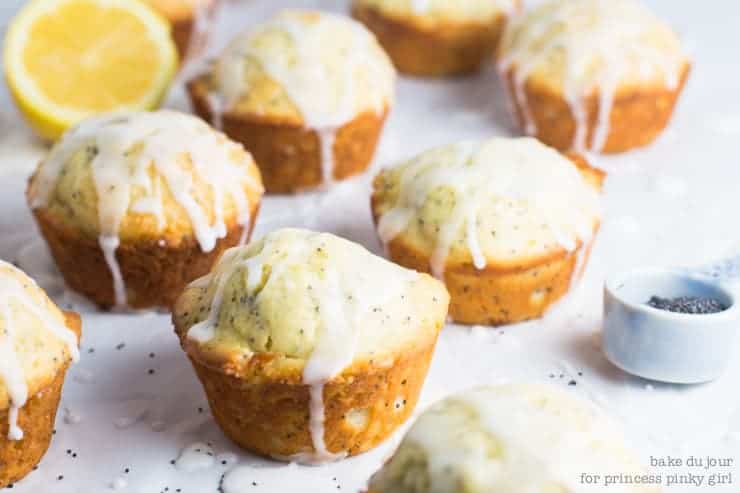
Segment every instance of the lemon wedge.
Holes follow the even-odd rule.
[[[5,40],[4,59],[6,76],[13,98],[33,129],[44,138],[54,140],[66,130],[88,116],[102,112],[153,109],[161,102],[177,70],[177,52],[171,36],[169,23],[141,0],[31,0],[12,21]]]

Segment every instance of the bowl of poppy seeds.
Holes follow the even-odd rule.
[[[647,301],[648,305],[657,309],[670,311],[675,313],[696,314],[709,314],[721,312],[729,308],[720,301],[714,298],[694,296],[681,296],[673,298],[665,298],[654,295]]]
[[[635,270],[617,275],[606,281],[604,295],[603,350],[608,360],[626,372],[651,380],[686,384],[706,382],[718,378],[725,370],[732,356],[736,335],[740,326],[740,310],[737,305],[740,294],[740,284],[726,282],[704,275],[681,270],[648,268]]]

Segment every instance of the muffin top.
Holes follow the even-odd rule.
[[[72,360],[79,358],[77,335],[66,326],[65,316],[30,277],[9,263],[0,260],[0,410],[22,407],[26,401],[51,383],[56,375]],[[11,423],[10,432],[12,439],[22,439],[22,431]]]
[[[672,30],[636,0],[551,0],[512,20],[505,29],[499,48],[499,68],[505,72],[514,67],[517,80],[529,80],[561,92],[570,100],[590,93],[600,87],[603,94],[611,94],[619,87],[650,85],[677,87],[687,62],[679,40]]]
[[[391,62],[372,34],[362,25],[348,18],[326,13],[290,10],[283,12],[251,32],[238,37],[231,42],[215,63],[211,79],[211,90],[218,99],[223,110],[314,128],[336,128],[352,120],[359,114],[369,111],[381,113],[392,104],[394,94],[395,70]]]
[[[210,274],[192,283],[180,297],[173,312],[175,325],[187,352],[201,361],[234,373],[251,371],[255,359],[276,364],[280,372],[299,376],[304,369],[309,380],[332,378],[355,361],[374,360],[377,364],[406,347],[435,336],[445,321],[449,298],[444,286],[430,276],[405,269],[372,254],[359,245],[330,234],[297,229],[283,229],[271,233],[245,247],[236,247],[225,252]]]
[[[356,0],[357,5],[372,7],[389,16],[403,18],[410,16],[437,22],[471,22],[482,23],[494,21],[502,15],[512,12],[519,4],[519,0]]]
[[[574,493],[600,490],[604,484],[596,486],[582,483],[582,473],[606,475],[641,475],[645,472],[615,424],[592,405],[556,388],[542,385],[506,385],[474,389],[443,400],[424,413],[411,428],[391,460],[370,481],[370,493],[472,493],[565,492]],[[615,484],[609,488],[621,493],[658,492],[658,488],[649,485],[629,484]]]
[[[195,117],[176,112],[163,110],[155,112],[112,114],[86,120],[65,134],[40,164],[29,185],[28,197],[32,208],[41,209],[87,236],[119,236],[122,241],[144,239],[164,239],[175,246],[185,239],[195,237],[204,251],[212,250],[218,238],[225,236],[227,225],[248,224],[251,211],[261,198],[262,188],[259,172],[251,157],[243,148]]]
[[[466,142],[430,150],[407,162],[383,172],[375,179],[373,201],[380,237],[386,244],[398,237],[409,247],[431,258],[432,271],[439,277],[448,263],[463,264],[472,262],[478,270],[490,266],[506,266],[565,250],[571,251],[591,238],[600,219],[601,208],[598,185],[589,182],[572,160],[532,138],[494,138],[483,142]]]

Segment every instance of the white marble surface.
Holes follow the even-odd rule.
[[[736,358],[727,374],[714,383],[696,386],[663,385],[628,376],[608,364],[599,348],[601,288],[605,275],[634,266],[704,263],[740,246],[740,228],[736,227],[740,178],[740,66],[738,60],[740,4],[732,1],[652,0],[652,7],[676,27],[694,56],[694,70],[671,127],[651,148],[595,161],[610,172],[605,191],[606,219],[583,285],[557,312],[545,320],[494,330],[449,326],[443,331],[420,407],[454,391],[481,383],[528,381],[550,382],[590,398],[619,420],[647,462],[651,456],[711,456],[740,460],[740,358]],[[263,461],[239,451],[223,437],[209,413],[201,388],[179,347],[166,314],[119,315],[100,313],[59,289],[59,278],[46,276],[42,280],[62,302],[82,311],[84,320],[83,358],[69,373],[52,446],[38,469],[13,489],[22,493],[91,493],[116,489],[133,492],[216,492],[222,475],[237,462],[251,467],[239,471],[250,486],[244,491],[287,493],[357,491],[391,451],[398,438],[361,457],[324,467],[286,466]],[[473,78],[442,82],[401,80],[398,89],[398,104],[389,121],[374,166],[384,166],[432,146],[458,140],[513,132],[504,97],[493,73]],[[3,86],[0,90],[0,258],[17,262],[37,276],[49,269],[49,259],[25,205],[23,194],[26,178],[45,149],[26,129]],[[329,194],[265,200],[256,235],[283,224],[303,225],[340,234],[380,252],[371,224],[368,203],[369,175],[335,187]],[[231,33],[253,24],[283,6],[316,6],[335,10],[347,7],[344,1],[255,1],[229,2],[219,17],[213,47],[222,46]],[[665,482],[673,472],[705,474],[703,485],[671,487],[665,491],[740,491],[740,467],[705,470],[685,467],[657,469]],[[184,470],[171,464],[183,448],[196,442],[208,442],[223,461]],[[734,485],[709,487],[707,480],[712,472],[734,472]],[[3,27],[22,1],[1,0],[0,23]],[[166,106],[187,109],[181,86],[175,86]]]

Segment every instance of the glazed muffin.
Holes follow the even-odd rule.
[[[382,171],[375,179],[371,206],[379,235],[391,259],[408,268],[431,273],[446,284],[451,296],[450,316],[459,323],[497,325],[517,322],[541,316],[550,305],[564,295],[581,274],[600,221],[600,187],[603,175],[577,156],[567,157],[531,138],[494,138],[484,142],[466,142],[432,150],[394,168]]]
[[[209,26],[217,4],[217,0],[144,0],[171,23],[172,29],[172,36],[181,59],[191,57],[201,52],[205,47],[207,41]]]
[[[248,246],[227,250],[209,275],[192,283],[180,297],[172,314],[177,333],[204,387],[214,417],[227,436],[247,450],[276,459],[306,463],[320,463],[358,454],[377,445],[410,416],[425,378],[439,331],[445,322],[449,298],[442,284],[428,275],[406,270],[372,254],[358,245],[330,234],[283,228]]]
[[[221,251],[248,240],[259,207],[262,190],[259,172],[249,154],[242,148],[195,117],[171,111],[148,113],[113,114],[87,120],[65,134],[41,163],[29,183],[27,197],[39,227],[67,284],[102,307],[169,308],[188,283],[208,272]]]
[[[80,320],[77,314],[60,311],[37,284],[24,273],[10,264],[0,260],[0,490],[25,477],[39,462],[48,448],[53,432],[55,419],[67,367],[79,358],[78,343],[80,332]]]
[[[550,0],[508,24],[501,39],[498,54],[498,68],[509,89],[518,118],[525,132],[558,149],[590,150],[606,153],[620,152],[651,143],[669,122],[675,104],[689,73],[689,64],[676,34],[636,0]]]
[[[211,71],[189,82],[188,88],[195,111],[249,150],[260,168],[267,191],[275,193],[294,192],[330,184],[364,171],[371,161],[387,114],[393,102],[395,74],[392,64],[371,33],[355,21],[327,13],[303,11],[284,11],[252,32],[236,38],[214,63]]]
[[[406,74],[422,76],[444,76],[465,74],[477,71],[492,57],[507,19],[520,6],[518,0],[355,0],[352,7],[353,16],[365,24],[377,37],[392,59],[398,70]]]
[[[527,384],[476,388],[443,400],[424,413],[410,429],[392,458],[370,481],[369,493],[545,493],[593,492],[604,491],[606,478],[646,476],[647,472],[627,443],[620,428],[592,404],[554,387]],[[646,484],[610,483],[622,493],[659,493],[659,487],[646,481]],[[584,475],[601,477],[594,484],[584,480]]]

